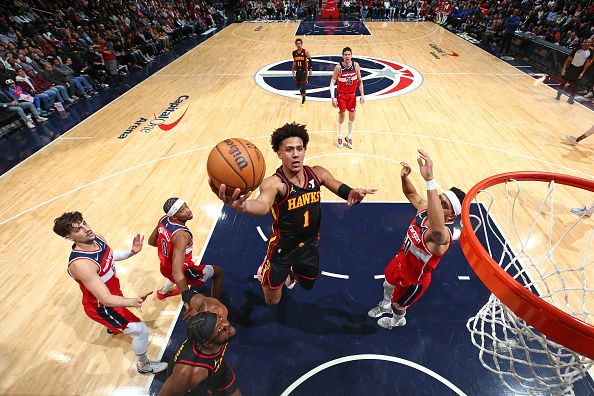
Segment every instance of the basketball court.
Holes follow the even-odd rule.
[[[364,23],[370,34],[354,34],[352,25],[300,27],[298,23],[233,24],[157,72],[0,177],[0,273],[6,282],[0,293],[0,310],[4,324],[0,330],[0,393],[14,395],[141,395],[157,393],[165,377],[138,375],[129,336],[111,336],[82,312],[80,289],[65,273],[70,244],[52,233],[53,219],[66,211],[80,210],[95,232],[104,236],[113,249],[126,249],[137,232],[148,236],[162,215],[162,205],[168,197],[183,197],[195,215],[188,225],[193,234],[195,259],[225,268],[223,300],[238,331],[226,354],[244,395],[356,395],[433,394],[498,395],[511,393],[494,374],[482,366],[465,323],[487,302],[490,292],[470,268],[456,240],[436,271],[429,291],[407,313],[407,326],[389,331],[379,328],[366,312],[382,298],[382,269],[399,248],[414,211],[400,190],[400,160],[413,165],[412,181],[420,192],[425,186],[416,168],[416,149],[423,148],[434,160],[435,180],[444,188],[454,185],[466,191],[485,178],[499,173],[526,170],[560,173],[592,180],[593,146],[589,139],[574,147],[564,142],[564,133],[579,135],[594,124],[594,114],[583,106],[555,100],[555,90],[433,23]],[[223,206],[207,184],[206,161],[211,148],[224,138],[239,137],[255,143],[265,156],[268,176],[281,164],[268,142],[273,129],[293,120],[306,125],[311,135],[305,163],[321,165],[352,187],[378,188],[378,192],[353,209],[325,189],[322,194],[321,276],[311,293],[295,288],[275,307],[265,306],[259,284],[253,277],[264,253],[272,219],[242,216]],[[536,228],[540,236],[529,239],[534,252],[549,251],[548,233],[559,236],[569,227],[572,233],[557,250],[564,263],[591,261],[592,217],[578,220],[568,209],[594,201],[594,194],[583,189],[557,187],[554,201],[546,201],[546,182],[523,186],[522,209],[516,211],[520,232]],[[336,112],[330,104],[328,89],[332,68],[346,45],[363,68],[366,102],[357,107],[352,150],[336,148]],[[179,296],[160,301],[151,295],[140,314],[151,330],[148,356],[170,358],[184,337]],[[131,297],[162,285],[156,249],[145,244],[141,253],[116,265],[124,294]],[[301,36],[315,63],[306,107],[302,107],[290,73],[290,58],[297,30],[306,33],[316,30],[326,34]],[[505,205],[500,199],[492,206],[493,235],[506,235]],[[594,384],[590,376],[574,384],[575,395],[593,394]],[[533,217],[553,210],[554,227]],[[589,292],[584,311],[594,312],[594,300]],[[582,277],[594,279],[591,265]],[[506,196],[501,188],[494,193],[499,198]],[[480,217],[476,204],[470,211]]]

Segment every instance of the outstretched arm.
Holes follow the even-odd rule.
[[[374,189],[353,189],[341,182],[335,179],[329,171],[320,166],[314,166],[312,169],[322,184],[332,192],[347,201],[348,206],[352,206],[362,201],[367,194],[373,194],[378,190]]]
[[[267,178],[261,183],[259,196],[255,199],[248,200],[253,191],[249,191],[242,196],[240,188],[236,188],[231,196],[226,196],[226,185],[222,183],[217,191],[211,180],[209,180],[212,191],[218,196],[220,200],[229,205],[239,212],[255,216],[262,216],[268,213],[274,202],[276,195],[280,193],[283,194],[285,188],[278,177],[273,175]]]
[[[419,194],[417,192],[415,188],[411,182],[408,177],[411,171],[411,167],[405,162],[401,162],[402,169],[401,172],[401,177],[402,189],[404,194],[411,204],[415,207],[417,211],[427,208],[427,201]]]
[[[433,164],[431,159],[427,153],[420,149],[418,151],[420,155],[417,160],[418,162],[421,174],[427,183],[427,214],[430,227],[430,241],[440,245],[444,245],[450,243],[450,234],[448,230],[445,226],[445,218],[443,210],[436,187],[436,183],[433,179],[433,173],[432,168]]]

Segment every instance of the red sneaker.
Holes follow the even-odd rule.
[[[179,295],[179,290],[176,286],[166,293],[161,293],[161,290],[157,291],[156,296],[159,300],[162,300],[169,297]]]

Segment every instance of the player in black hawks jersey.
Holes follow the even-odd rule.
[[[217,191],[211,183],[211,187],[221,200],[239,212],[257,216],[263,216],[270,212],[274,220],[273,229],[266,255],[258,271],[265,299],[267,304],[277,304],[281,300],[283,283],[291,289],[297,281],[304,290],[311,290],[319,274],[319,230],[321,218],[320,195],[320,187],[324,186],[338,196],[346,200],[349,206],[360,203],[367,194],[374,194],[375,189],[352,188],[334,178],[330,172],[321,166],[304,166],[303,162],[309,138],[305,126],[292,122],[276,129],[271,136],[272,149],[276,152],[282,164],[273,175],[263,180],[260,186],[260,195],[255,199],[249,199],[251,191],[242,196],[237,188],[231,197],[226,196],[224,183]]]
[[[305,106],[306,94],[306,85],[308,81],[308,76],[312,76],[312,66],[311,57],[308,51],[303,48],[303,40],[299,38],[295,40],[296,49],[292,53],[293,60],[292,67],[292,76],[296,81],[297,87],[300,91],[302,99],[301,106]]]

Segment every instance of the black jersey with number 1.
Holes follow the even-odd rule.
[[[303,166],[305,179],[303,186],[298,186],[290,182],[282,170],[282,166],[278,168],[275,174],[283,181],[287,188],[285,196],[277,196],[271,210],[274,222],[273,227],[273,235],[270,242],[279,247],[286,248],[294,247],[305,241],[317,236],[319,231],[321,220],[320,188],[321,186],[320,181],[309,166]]]

